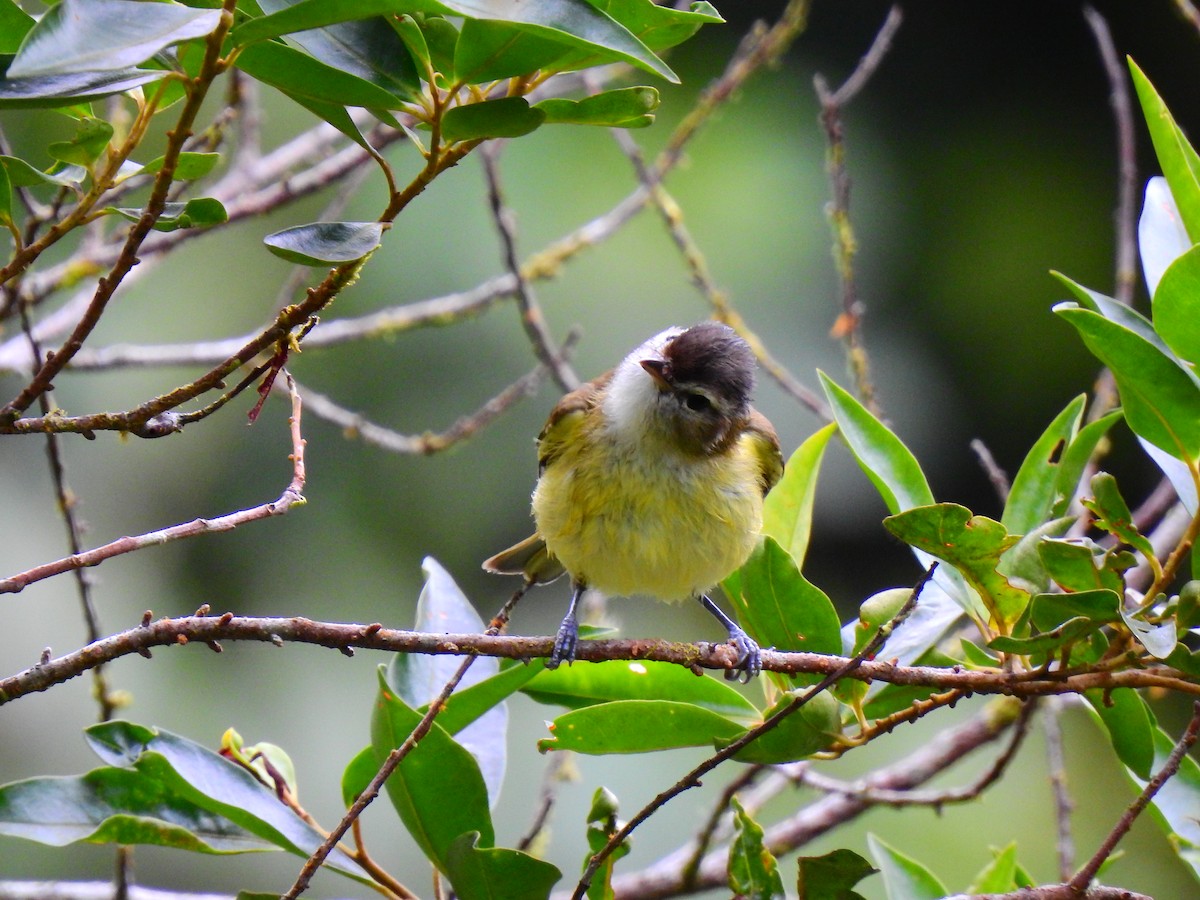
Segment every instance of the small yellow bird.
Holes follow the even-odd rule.
[[[572,579],[572,596],[547,665],[550,669],[574,658],[578,638],[576,608],[582,592],[589,588],[615,595],[645,595],[670,602],[695,597],[726,627],[738,661],[727,677],[752,677],[762,670],[758,644],[712,602],[706,592],[746,561],[759,540],[764,496],[782,476],[783,462],[777,434],[769,421],[750,406],[756,363],[749,345],[728,326],[707,321],[685,329],[673,326],[634,349],[616,368],[562,397],[537,439],[539,475],[532,502],[537,533],[484,562],[485,569],[494,573],[523,575],[530,584],[550,582],[566,572]]]

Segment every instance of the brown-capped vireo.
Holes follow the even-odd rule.
[[[532,502],[537,534],[485,561],[484,568],[491,572],[524,575],[529,584],[550,582],[565,572],[572,578],[572,596],[547,665],[551,668],[574,658],[577,639],[576,606],[586,588],[614,595],[645,595],[669,601],[695,597],[726,627],[738,661],[727,677],[757,675],[761,668],[759,645],[709,599],[705,592],[743,564],[759,541],[764,496],[779,479],[784,468],[778,439],[771,423],[749,405],[755,377],[755,358],[748,344],[725,324],[704,322],[686,329],[672,327],[654,336],[630,353],[616,368],[564,396],[552,412],[537,441],[539,476]]]

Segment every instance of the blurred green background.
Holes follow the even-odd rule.
[[[845,116],[866,343],[885,415],[922,462],[937,496],[995,516],[999,503],[967,444],[979,437],[1010,474],[1052,415],[1092,384],[1097,365],[1048,309],[1064,293],[1046,273],[1055,268],[1100,291],[1112,289],[1115,136],[1100,59],[1076,3],[927,1],[910,5],[891,55]],[[487,618],[515,585],[480,572],[480,560],[529,532],[528,499],[535,475],[532,441],[556,395],[550,384],[474,439],[432,458],[400,457],[354,440],[311,415],[306,420],[309,503],[286,517],[119,558],[90,573],[107,633],[134,626],[147,608],[157,616],[186,614],[207,602],[215,611],[408,625],[421,584],[420,560],[436,556]],[[816,0],[808,29],[778,69],[760,73],[704,130],[667,182],[718,283],[783,364],[814,389],[818,367],[846,384],[841,348],[829,335],[839,304],[823,210],[829,195],[812,76],[820,71],[835,85],[851,72],[887,11],[886,2]],[[220,657],[199,646],[157,651],[153,663],[134,656],[108,668],[110,682],[132,695],[124,716],[216,746],[225,728],[286,747],[298,765],[302,802],[328,826],[340,816],[338,781],[343,764],[365,743],[378,654],[228,644]],[[65,440],[68,474],[88,526],[87,545],[277,498],[290,477],[285,404],[272,401],[254,428],[244,422],[251,400],[167,440]],[[290,366],[299,381],[402,433],[443,430],[534,365],[511,302],[468,322],[297,355]],[[261,327],[290,268],[261,247],[263,234],[317,218],[330,193],[197,240],[118,297],[93,345],[216,339]],[[536,285],[555,334],[583,326],[574,365],[585,378],[599,374],[654,331],[709,315],[656,215],[646,211],[616,237],[570,262],[555,280]],[[867,830],[928,864],[955,890],[987,863],[986,849],[1018,841],[1020,861],[1042,881],[1054,880],[1053,820],[1040,732],[1036,730],[1006,781],[965,808],[873,812],[805,852],[847,847],[864,853]],[[401,218],[357,284],[338,299],[327,319],[469,288],[503,270],[478,160],[469,159],[435,183]],[[628,162],[603,130],[546,128],[505,148],[500,165],[525,256],[605,211],[637,184]],[[885,507],[845,453],[833,450],[822,475],[808,574],[849,618],[869,593],[916,580],[915,564],[878,524]],[[95,764],[79,733],[97,715],[88,678],[0,710],[0,780],[84,771]],[[1196,121],[1200,39],[1167,1],[1095,4],[1110,19],[1118,49],[1137,58],[1186,129]],[[65,554],[40,441],[1,439],[0,575]],[[608,785],[630,815],[701,756],[681,752],[656,758],[578,758],[582,780],[562,787],[549,856],[570,878],[584,857],[583,817],[594,788]],[[1087,858],[1133,795],[1109,749],[1080,708],[1068,708],[1064,723],[1079,856]],[[0,659],[7,674],[33,664],[45,646],[61,655],[84,641],[73,583],[60,577],[1,599]],[[651,155],[726,60],[753,17],[775,18],[782,3],[717,3],[730,24],[708,29],[670,57],[684,84],[665,86],[658,123],[634,137]],[[134,873],[145,884],[217,891],[286,889],[300,862],[277,854],[212,859],[139,848]],[[499,805],[498,840],[512,844],[529,826],[543,766],[533,747],[553,713],[519,697],[511,705],[509,776]],[[1105,880],[1163,898],[1194,895],[1195,884],[1150,821],[1141,820]],[[196,374],[180,368],[62,376],[56,401],[70,412],[123,408]],[[107,878],[112,850],[85,846],[59,851],[0,837],[0,878]],[[690,835],[732,770],[682,797],[638,832],[624,872],[648,863]],[[716,641],[719,631],[701,610],[614,600],[607,611],[624,634]],[[367,813],[368,846],[401,878],[426,891],[426,874],[383,800]],[[858,774],[923,744],[941,724],[980,708],[982,700],[902,730],[828,768],[832,775]],[[789,452],[820,424],[764,377],[757,397]],[[551,634],[564,608],[563,584],[527,597],[512,624],[518,634]],[[1127,434],[1119,434],[1109,465],[1135,501],[1157,478]],[[70,127],[53,115],[5,114],[5,131],[29,148]],[[267,95],[266,141],[278,143],[308,123],[306,114]],[[381,208],[380,182],[369,178],[343,217],[372,220]],[[347,881],[323,875],[311,897],[370,896]],[[1178,732],[1183,706],[1171,698],[1154,701],[1162,722]],[[988,763],[985,753],[938,783],[963,784]],[[411,149],[397,144],[388,154],[402,174],[417,168]],[[1147,140],[1138,128],[1141,181],[1155,171]],[[803,793],[775,803],[765,818],[785,816]],[[20,380],[3,375],[0,390],[11,395]]]

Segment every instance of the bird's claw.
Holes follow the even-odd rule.
[[[733,647],[737,655],[734,666],[724,672],[726,680],[735,680],[745,684],[761,673],[762,668],[760,647],[744,630],[735,626],[729,630],[728,644]]]
[[[561,622],[555,638],[551,653],[546,663],[546,669],[555,669],[564,661],[569,664],[574,661],[578,639],[578,627],[576,618],[570,615]]]

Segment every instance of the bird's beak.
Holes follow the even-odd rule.
[[[666,361],[658,358],[640,360],[640,365],[651,377],[660,390],[668,390],[672,387],[669,378],[669,368]]]

